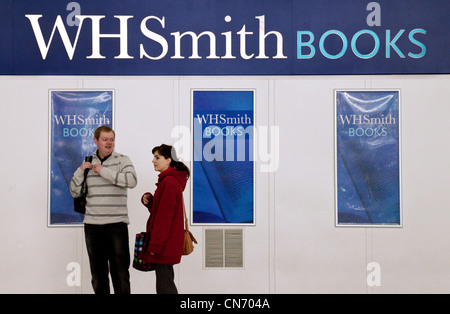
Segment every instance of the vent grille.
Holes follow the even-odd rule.
[[[243,229],[205,229],[205,268],[243,268]]]

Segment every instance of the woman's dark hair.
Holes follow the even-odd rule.
[[[169,145],[163,144],[159,145],[161,146],[157,146],[152,149],[152,154],[156,154],[154,153],[157,152],[166,159],[171,158],[170,168],[171,167],[172,167],[179,171],[185,171],[187,174],[187,178],[191,177],[190,176],[190,171],[189,169],[183,162],[179,161],[174,147]]]

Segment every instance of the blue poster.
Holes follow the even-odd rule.
[[[50,139],[49,156],[50,162],[49,169],[50,173],[49,184],[49,209],[48,226],[55,226],[61,225],[65,226],[82,224],[83,215],[75,212],[73,208],[73,199],[69,190],[69,185],[75,171],[81,164],[86,156],[92,155],[95,151],[94,134],[95,129],[103,124],[112,127],[113,121],[113,91],[50,91]]]
[[[197,224],[255,224],[254,203],[254,147],[253,143],[254,111],[254,91],[236,90],[231,91],[223,90],[219,91],[199,90],[193,92],[193,114],[192,118],[193,128],[193,163],[192,180],[193,184],[192,199],[192,223]]]
[[[336,130],[336,222],[337,226],[401,226],[400,168],[399,103],[399,91],[336,91],[336,118],[335,122]]]

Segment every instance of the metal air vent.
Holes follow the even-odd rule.
[[[205,229],[205,268],[243,268],[243,229]]]

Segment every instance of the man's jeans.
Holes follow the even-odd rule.
[[[108,273],[110,268],[111,277],[115,294],[130,294],[130,280],[129,272],[130,258],[129,245],[128,226],[124,223],[116,223],[112,224],[98,225],[86,224],[84,226],[87,250],[88,252],[92,277],[92,286],[96,294],[109,294],[110,290]]]

